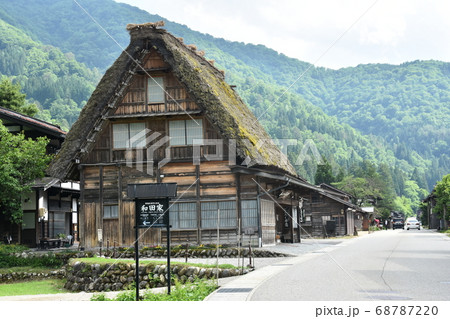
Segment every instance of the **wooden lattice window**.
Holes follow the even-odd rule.
[[[197,217],[196,202],[183,202],[181,203],[175,203],[170,206],[169,215],[170,220],[170,224],[173,229],[193,229],[197,228]]]
[[[201,202],[201,225],[203,229],[212,229],[217,228],[218,222],[220,228],[232,228],[236,227],[237,223],[237,218],[236,201],[213,201],[209,202]]]
[[[113,147],[116,149],[141,148],[145,147],[145,123],[139,122],[141,123],[133,123],[113,124]]]
[[[194,120],[177,120],[169,122],[169,126],[170,146],[177,146],[192,145],[196,142],[195,144],[201,144],[203,137],[203,127],[201,118]]]

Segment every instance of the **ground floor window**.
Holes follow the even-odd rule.
[[[237,218],[236,201],[213,201],[209,202],[201,202],[201,228],[206,229],[217,228],[218,220],[220,220],[219,225],[220,228],[231,228],[236,227],[237,223]]]
[[[118,205],[104,205],[103,208],[103,218],[107,219],[110,218],[118,218],[119,214],[118,213]]]
[[[257,205],[257,201],[255,200],[242,200],[241,202],[242,216],[242,228],[258,227],[258,218]]]
[[[336,225],[344,225],[345,221],[344,216],[342,215],[335,214],[337,215],[333,215],[332,220],[334,220],[336,223]]]
[[[58,234],[64,234],[66,233],[65,224],[65,212],[49,212],[49,218],[48,223],[51,225],[49,231],[49,237],[54,238],[56,238]]]
[[[196,204],[195,202],[185,203],[175,203],[170,206],[169,213],[170,224],[172,227],[172,229],[193,229],[197,228],[197,215]]]
[[[330,221],[331,220],[331,216],[327,215],[328,216],[322,216],[322,219],[323,225],[326,225],[327,221]]]

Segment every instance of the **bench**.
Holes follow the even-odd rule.
[[[53,239],[43,238],[45,239],[40,239],[40,243],[39,244],[41,249],[58,248],[60,248],[62,240],[60,239]]]

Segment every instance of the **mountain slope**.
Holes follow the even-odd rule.
[[[66,129],[75,121],[82,106],[94,88],[101,73],[89,69],[75,60],[71,54],[64,54],[57,48],[34,41],[20,30],[0,20],[0,75],[7,76],[20,83],[29,100],[36,102],[41,109],[40,118],[47,120],[55,120]]]
[[[290,157],[295,160],[308,138],[317,144],[321,155],[332,159],[332,163],[348,168],[356,161],[367,159],[377,163],[387,162],[393,171],[403,170],[409,176],[426,176],[426,183],[420,178],[422,187],[431,187],[442,175],[450,170],[449,144],[449,63],[434,61],[415,61],[398,66],[382,65],[365,65],[337,70],[315,67],[310,64],[287,57],[263,46],[228,41],[190,30],[188,27],[168,21],[165,29],[184,39],[187,44],[195,43],[200,50],[205,50],[208,59],[214,59],[218,67],[224,69],[229,83],[237,85],[237,89],[269,132],[274,138],[297,139],[298,144],[291,146]],[[0,18],[25,31],[33,39],[59,48],[66,53],[73,53],[75,58],[90,67],[104,70],[112,63],[130,40],[124,26],[128,23],[139,23],[164,19],[131,6],[108,0],[77,0],[83,9],[73,1],[53,0],[18,0],[0,5]],[[298,166],[298,171],[310,179],[314,174],[316,162],[312,161]],[[287,94],[284,90],[295,82]]]

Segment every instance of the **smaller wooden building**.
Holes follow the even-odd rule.
[[[32,189],[30,193],[22,195],[23,222],[21,225],[12,224],[0,212],[0,233],[4,241],[10,239],[15,243],[24,244],[34,248],[44,236],[54,238],[59,234],[71,235],[75,238],[77,223],[76,215],[78,206],[77,202],[80,192],[78,183],[70,182],[62,182],[58,179],[50,177],[37,180],[31,185]],[[0,107],[0,119],[2,123],[10,132],[15,133],[23,132],[26,138],[30,138],[34,139],[41,136],[46,136],[49,140],[47,147],[47,154],[54,154],[60,149],[61,145],[65,138],[66,133],[57,126],[16,112],[11,110]]]
[[[316,189],[311,191],[309,199],[304,205],[304,216],[302,226],[307,234],[314,237],[341,236],[354,234],[355,230],[362,229],[363,221],[366,215],[360,207],[352,203],[350,194],[337,189],[330,185],[322,184]]]

